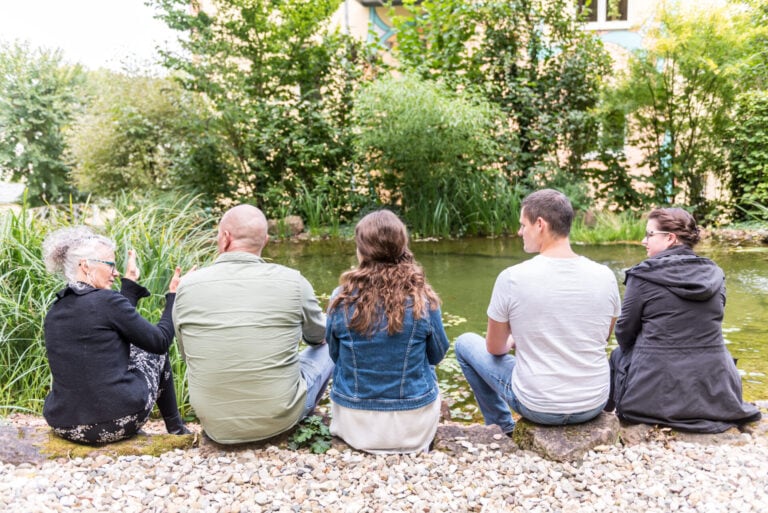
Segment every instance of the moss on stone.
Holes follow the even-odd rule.
[[[79,444],[62,439],[49,431],[48,436],[38,446],[41,454],[50,459],[63,458],[82,458],[103,455],[115,457],[129,455],[146,455],[157,456],[176,449],[187,449],[197,446],[199,442],[198,438],[195,434],[185,435],[172,435],[168,434],[147,436],[148,435],[137,435],[129,439],[113,443],[101,445],[87,445]]]
[[[514,426],[512,438],[517,447],[528,448],[530,445],[532,435],[530,431],[534,428],[534,425],[524,420],[519,420]]]

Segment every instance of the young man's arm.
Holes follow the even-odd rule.
[[[506,355],[512,348],[514,343],[511,334],[510,326],[508,322],[499,322],[489,318],[488,323],[486,339],[486,348],[489,353],[498,356]]]

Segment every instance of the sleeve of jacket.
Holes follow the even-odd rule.
[[[627,280],[624,298],[621,307],[621,312],[615,327],[615,335],[618,343],[621,348],[625,352],[633,347],[642,326],[642,318],[644,303],[639,285],[639,280],[635,279],[630,276]]]
[[[340,346],[338,338],[334,335],[332,323],[334,313],[329,310],[327,317],[327,321],[325,333],[325,340],[328,345],[329,349],[329,354],[333,362],[336,363],[339,357],[340,350]]]
[[[115,329],[123,339],[134,345],[151,353],[160,354],[166,353],[173,341],[174,331],[172,320],[172,311],[175,298],[175,294],[169,292],[166,296],[166,305],[160,320],[155,326],[142,317],[128,298],[120,294],[111,293],[107,297],[107,307],[111,321]]]
[[[442,320],[441,308],[434,309],[436,310],[429,309],[429,316],[431,331],[426,341],[427,347],[427,356],[428,362],[432,365],[437,365],[444,357],[450,345],[450,343],[445,332]]]
[[[129,279],[125,278],[121,278],[121,287],[120,294],[127,298],[131,305],[135,307],[140,299],[151,295],[148,289]]]
[[[329,301],[329,309],[326,316],[326,321],[325,340],[329,347],[329,353],[333,362],[336,363],[338,359],[340,351],[340,346],[338,338],[335,335],[333,331],[333,320],[335,313],[344,309],[342,305],[337,306],[334,310],[330,310],[330,306],[336,296],[340,292],[341,288],[337,287],[332,293]]]

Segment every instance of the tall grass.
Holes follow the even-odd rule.
[[[594,214],[591,220],[584,215],[578,215],[574,221],[571,231],[571,241],[576,243],[595,244],[614,242],[639,242],[644,237],[646,221],[641,215],[631,212],[616,213],[606,211],[602,211]]]
[[[414,235],[424,237],[430,236],[447,237],[470,235],[496,236],[515,232],[519,223],[519,208],[522,195],[508,180],[499,174],[487,172],[480,172],[464,177],[454,177],[445,183],[437,183],[427,188],[417,201],[407,206],[404,215],[406,221]]]
[[[744,221],[740,223],[735,223],[736,226],[742,225],[751,227],[755,226],[762,227],[768,223],[768,206],[758,202],[746,202],[746,207],[738,205],[736,207],[743,217]]]
[[[42,317],[51,303],[57,288],[55,279],[46,273],[40,254],[40,248],[48,223],[35,217],[26,208],[19,213],[8,212],[1,218],[2,242],[0,246],[0,412],[15,410],[37,412],[41,410],[45,391],[49,388],[50,380],[42,334]]]
[[[301,213],[307,230],[313,235],[326,235],[338,236],[340,232],[340,219],[338,214],[341,210],[339,205],[335,205],[331,196],[324,188],[315,189],[314,191],[310,191],[307,186],[302,184],[301,190],[301,194],[297,195],[293,200],[295,210]]]
[[[0,415],[16,410],[39,413],[51,385],[43,338],[43,321],[57,291],[65,285],[61,280],[47,273],[42,260],[41,243],[46,234],[53,230],[80,222],[73,206],[68,209],[46,208],[44,218],[39,210],[24,208],[18,213],[8,212],[1,214],[2,242],[0,249],[0,372]],[[152,295],[139,303],[139,312],[150,321],[157,322],[166,303],[164,297],[174,269],[178,264],[185,271],[194,265],[204,265],[215,257],[215,218],[195,206],[192,198],[150,200],[135,196],[125,196],[114,203],[114,214],[104,225],[94,229],[116,240],[118,248],[116,254],[119,269],[124,269],[128,249],[135,248],[141,273],[140,283],[148,288]],[[188,413],[189,408],[184,366],[174,344],[171,354],[176,380],[176,389],[183,413]]]
[[[494,236],[516,232],[519,225],[520,204],[524,194],[501,175],[481,175],[480,180],[472,180],[465,185],[465,190],[458,193],[465,202],[465,211],[469,212],[467,233],[471,235],[489,235]]]

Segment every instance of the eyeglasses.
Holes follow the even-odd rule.
[[[672,232],[666,231],[646,231],[645,234],[645,238],[648,239],[655,235],[660,234],[669,234]]]
[[[116,263],[113,261],[109,261],[97,259],[87,259],[87,260],[96,262],[104,264],[110,267],[110,271],[113,272],[116,270]]]

